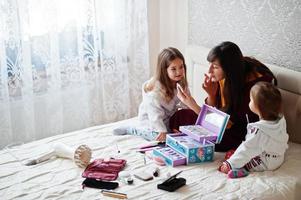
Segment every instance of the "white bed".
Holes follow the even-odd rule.
[[[284,163],[278,170],[259,173],[252,173],[247,177],[239,179],[229,179],[223,174],[216,170],[224,155],[216,152],[214,162],[172,168],[168,167],[160,167],[160,176],[150,181],[144,182],[134,178],[134,185],[121,184],[115,191],[126,193],[129,199],[274,199],[301,199],[301,146],[300,135],[296,135],[300,129],[300,115],[301,111],[300,98],[300,72],[296,76],[289,71],[282,72],[277,67],[273,70],[279,74],[280,88],[284,85],[282,91],[285,95],[286,108],[295,109],[285,112],[288,119],[288,130],[292,136]],[[81,176],[83,169],[77,167],[70,159],[55,159],[33,166],[23,166],[23,162],[29,159],[48,152],[51,145],[58,142],[62,142],[72,147],[76,147],[82,144],[88,145],[93,150],[93,158],[100,158],[113,156],[126,159],[128,164],[125,169],[134,171],[154,165],[152,161],[147,159],[146,165],[144,165],[143,155],[129,149],[145,142],[141,138],[130,136],[112,136],[112,128],[125,122],[125,121],[94,127],[74,132],[47,138],[0,151],[0,199],[112,199],[103,197],[98,189],[81,188],[81,184],[84,179]],[[202,63],[193,56],[203,57],[207,50],[199,47],[189,47],[187,51],[187,62],[190,68],[190,77],[195,79],[189,81],[193,84],[191,89],[194,95],[201,90],[195,86],[200,85],[200,71]],[[172,193],[156,189],[158,184],[163,180],[167,172],[173,172],[180,170],[184,170],[180,176],[187,180],[187,185]],[[289,74],[294,84],[282,83],[286,76],[281,74]],[[116,145],[118,143],[119,154]],[[198,97],[199,101],[202,93]]]

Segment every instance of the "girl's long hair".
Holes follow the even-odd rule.
[[[159,55],[158,57],[156,70],[153,79],[146,85],[144,89],[146,92],[151,91],[153,90],[157,81],[159,81],[161,85],[161,92],[160,90],[161,95],[167,102],[171,100],[174,96],[174,89],[175,89],[174,85],[172,81],[168,76],[167,69],[171,63],[171,62],[177,58],[181,59],[183,61],[184,69],[185,72],[184,77],[179,83],[184,89],[186,89],[188,84],[186,78],[186,66],[184,57],[181,52],[177,49],[172,47],[168,47],[168,48],[162,50]]]
[[[236,44],[232,42],[226,41],[214,47],[208,54],[207,59],[210,62],[217,60],[219,61],[222,69],[223,69],[225,77],[224,88],[224,95],[226,102],[226,106],[225,110],[228,110],[230,113],[240,107],[242,103],[244,96],[243,92],[244,92],[245,83],[248,75],[252,72],[258,72],[261,74],[268,74],[276,80],[273,74],[264,64],[253,58],[248,57],[244,57],[240,49]]]

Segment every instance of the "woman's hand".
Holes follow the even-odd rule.
[[[168,133],[164,132],[160,132],[156,138],[155,140],[157,141],[164,142],[165,142],[166,138],[166,134]]]
[[[204,82],[202,85],[202,87],[206,92],[208,95],[207,103],[212,106],[215,105],[215,97],[217,92],[218,86],[218,82],[214,82],[213,83],[211,74],[204,74],[205,77]]]
[[[209,97],[210,96],[215,96],[218,88],[218,82],[214,82],[213,83],[211,74],[206,74],[205,72],[204,77],[205,75],[204,83],[202,85],[203,89],[205,90]]]
[[[196,102],[194,98],[188,93],[187,92],[186,90],[182,90],[178,89],[177,92],[177,97],[187,106],[191,109],[197,114],[199,113],[201,108],[200,107]]]

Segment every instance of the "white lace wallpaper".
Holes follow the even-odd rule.
[[[210,48],[225,40],[232,41],[239,45],[244,55],[253,56],[262,61],[298,71],[301,71],[301,0],[200,0],[189,0],[188,10],[189,16],[188,21],[189,25],[188,40],[188,44],[204,46]]]

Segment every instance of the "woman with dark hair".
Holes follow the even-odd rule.
[[[204,102],[211,106],[213,106],[229,114],[230,115],[230,119],[220,144],[216,144],[215,149],[217,151],[226,151],[237,148],[245,138],[247,131],[246,127],[248,122],[253,122],[258,121],[258,116],[251,111],[248,106],[250,99],[249,95],[251,87],[259,81],[272,82],[277,85],[276,79],[272,73],[264,64],[253,58],[248,57],[244,57],[239,47],[233,42],[226,41],[214,47],[209,53],[207,59],[210,64],[208,74],[205,74],[205,79],[202,86],[208,95]],[[181,109],[173,115],[170,120],[170,126],[171,130],[178,130],[179,126],[194,124],[201,109],[191,95],[181,91],[178,91],[178,98],[191,109]]]

